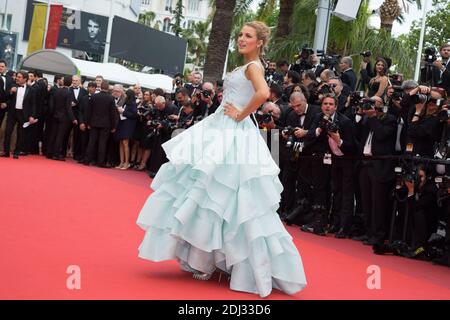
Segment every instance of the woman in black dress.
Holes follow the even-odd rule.
[[[120,115],[120,120],[117,129],[116,139],[120,140],[119,141],[120,147],[120,165],[115,168],[119,169],[126,170],[130,168],[129,157],[130,159],[129,141],[133,136],[136,124],[137,118],[137,109],[135,93],[130,89],[126,91],[126,99],[123,107],[119,107],[117,108]]]
[[[372,78],[369,83],[367,97],[377,96],[383,99],[385,95],[387,87],[389,86],[389,79],[387,75],[387,62],[381,58],[377,58],[375,66],[375,77]]]

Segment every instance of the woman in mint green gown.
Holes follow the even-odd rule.
[[[249,116],[268,98],[269,90],[264,79],[264,69],[259,58],[269,38],[269,30],[265,24],[256,21],[245,24],[238,38],[239,51],[244,57],[246,63],[227,75],[224,82],[223,102],[215,113],[174,137],[163,145],[169,161],[161,167],[151,184],[153,191],[139,214],[137,224],[147,232],[139,248],[139,257],[153,261],[178,260],[182,269],[193,273],[195,279],[206,280],[218,269],[230,275],[230,286],[232,290],[254,293],[266,298],[274,287],[288,294],[294,294],[306,287],[306,279],[300,254],[277,214],[282,186],[278,177],[279,169],[272,157],[263,138]]]

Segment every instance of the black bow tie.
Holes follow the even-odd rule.
[[[25,85],[19,85],[18,88],[25,88]]]

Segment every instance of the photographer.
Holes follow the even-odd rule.
[[[406,204],[408,206],[409,222],[407,228],[409,236],[404,240],[408,240],[408,250],[400,253],[410,258],[426,258],[426,253],[427,243],[432,233],[436,229],[437,223],[437,200],[436,196],[438,191],[434,179],[431,179],[424,166],[420,164],[413,168],[413,172],[408,172],[401,182],[402,187],[396,193],[407,197]]]
[[[344,83],[349,86],[351,92],[355,91],[357,79],[355,73],[352,68],[353,64],[353,60],[351,57],[347,56],[348,57],[342,57],[339,64],[340,72],[341,72],[340,77],[343,83]]]
[[[314,97],[313,93],[316,92],[319,85],[316,79],[317,78],[315,73],[311,70],[306,70],[308,71],[304,71],[302,75],[301,82],[308,90],[311,94],[308,100],[309,103],[314,103]]]
[[[360,53],[361,56],[363,56],[363,60],[361,61],[360,68],[360,84],[358,88],[356,89],[359,90],[366,91],[367,87],[368,86],[370,81],[375,75],[373,70],[372,69],[370,58],[373,54],[369,51],[365,51]]]
[[[180,109],[186,101],[190,100],[189,95],[189,91],[185,88],[183,87],[176,90],[175,95],[174,103],[177,108]]]
[[[267,83],[269,87],[274,83],[281,85],[283,84],[283,82],[284,76],[276,72],[276,66],[277,68],[276,62],[274,62],[270,61],[269,63],[268,61],[268,67],[265,74],[265,78]]]
[[[446,92],[449,97],[450,95],[450,44],[448,43],[441,46],[439,50],[442,60],[437,60],[433,61],[433,84],[438,87],[443,88]]]
[[[284,127],[282,131],[282,141],[280,147],[280,156],[283,155],[284,164],[281,179],[284,189],[282,194],[281,207],[282,216],[287,217],[294,208],[296,196],[296,183],[301,194],[301,198],[306,198],[311,202],[312,198],[311,191],[311,180],[312,180],[310,167],[313,160],[300,158],[301,154],[309,154],[305,144],[307,134],[312,125],[313,121],[320,112],[320,107],[308,104],[306,98],[302,93],[295,92],[291,96],[290,101],[290,105],[293,111],[287,117],[286,122],[282,124]]]
[[[365,160],[361,162],[360,176],[360,180],[362,204],[362,219],[365,223],[366,234],[353,239],[363,241],[367,245],[373,245],[384,241],[386,234],[386,228],[385,224],[387,211],[389,213],[389,196],[393,190],[394,174],[394,162],[390,160]],[[357,123],[356,127],[359,145],[359,149],[358,154],[366,156],[380,156],[393,155],[395,148],[395,134],[397,125],[395,117],[390,114],[383,112],[383,100],[376,95],[359,107],[355,119]]]
[[[305,144],[311,154],[322,157],[324,159],[316,159],[311,164],[311,174],[314,193],[313,207],[314,217],[314,222],[308,225],[301,226],[303,231],[312,232],[319,235],[326,235],[328,213],[326,208],[328,196],[327,187],[329,183],[330,168],[331,160],[335,166],[332,170],[333,180],[333,190],[335,193],[335,199],[338,210],[337,214],[341,221],[334,221],[339,227],[339,235],[345,238],[349,221],[349,216],[351,217],[353,206],[352,163],[347,161],[338,159],[341,156],[354,154],[355,146],[352,123],[347,117],[337,112],[337,100],[334,94],[325,94],[322,100],[321,111],[316,117],[308,132]]]
[[[174,75],[174,78],[172,82],[172,92],[175,93],[180,90],[180,89],[184,87],[183,76],[181,73],[178,73]]]
[[[161,165],[168,161],[168,160],[162,146],[163,143],[169,140],[172,132],[168,118],[171,115],[177,115],[178,111],[176,107],[172,105],[167,106],[165,98],[161,96],[157,96],[155,99],[155,112],[151,122],[155,125],[155,133],[152,140],[151,149],[152,150],[150,158],[149,167],[149,177],[154,178]]]
[[[283,91],[280,85],[273,83],[270,87],[270,94],[268,100],[268,101],[272,102],[277,105],[280,109],[281,113],[283,113],[290,109],[289,107],[282,98],[283,96]]]
[[[408,87],[398,86],[389,86],[386,95],[388,103],[388,113],[394,116],[397,122],[396,139],[395,150],[395,154],[400,155],[404,153],[406,149],[407,137],[407,131],[409,122],[408,117],[411,109],[409,104],[403,104],[404,88]]]
[[[271,102],[267,102],[262,106],[261,110],[257,111],[256,115],[256,119],[258,123],[259,129],[269,130],[277,128],[281,125],[279,121],[281,113],[280,109],[275,103]]]
[[[311,69],[313,67],[311,63],[310,57],[313,53],[314,55],[314,50],[311,48],[309,48],[305,45],[296,57],[297,58],[296,62],[292,65],[290,66],[290,70],[297,72],[300,75],[303,71]]]
[[[434,157],[434,145],[440,140],[442,129],[441,121],[438,116],[444,104],[443,94],[446,92],[439,88],[432,89],[427,87],[417,87],[409,92],[409,94],[415,103],[415,111],[408,128],[407,135],[408,144],[407,151],[419,156],[430,158]]]
[[[186,129],[194,125],[194,105],[190,100],[186,100],[181,107],[178,115],[169,115],[168,118],[171,121],[175,122],[175,123],[174,127],[176,127],[176,129]]]
[[[215,112],[219,106],[215,97],[214,85],[209,82],[205,82],[202,87],[202,90],[197,89],[194,94],[192,98],[192,102],[194,103],[195,107],[195,118],[200,118],[198,117],[204,118],[211,114]]]
[[[328,87],[329,85],[331,91],[335,94],[337,101],[337,112],[342,114],[351,119],[353,118],[352,109],[347,107],[346,104],[348,96],[343,93],[344,86],[340,78],[336,77],[335,77],[328,80]]]

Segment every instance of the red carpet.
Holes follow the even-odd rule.
[[[137,249],[144,232],[135,224],[139,211],[150,192],[150,180],[145,173],[82,166],[72,162],[59,162],[47,160],[41,157],[23,157],[18,160],[0,158],[0,299],[259,299],[256,295],[230,291],[226,280],[201,282],[191,279],[190,274],[180,271],[176,262],[153,263],[137,258]],[[308,281],[308,288],[293,297],[275,291],[268,299],[450,299],[450,269],[425,262],[390,256],[375,256],[369,248],[351,240],[338,240],[331,237],[324,238],[304,233],[293,227],[289,229],[302,256]],[[66,289],[67,269],[71,265],[78,265],[81,269],[81,290],[70,290]],[[378,265],[381,271],[381,290],[369,290],[366,285],[368,275],[366,269],[371,265]]]

